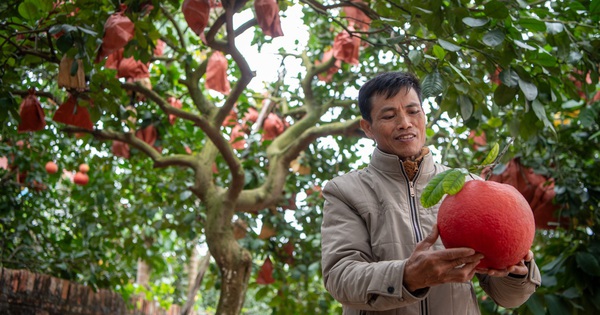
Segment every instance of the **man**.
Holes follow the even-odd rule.
[[[361,125],[367,136],[375,141],[377,146],[367,167],[332,179],[323,190],[325,201],[322,229],[322,265],[325,286],[335,299],[343,304],[344,314],[480,314],[471,278],[477,274],[481,286],[496,303],[508,309],[523,304],[541,283],[541,277],[531,252],[520,263],[505,270],[475,269],[483,255],[469,248],[445,249],[441,243],[436,225],[439,204],[430,208],[423,208],[419,201],[420,195],[430,179],[447,168],[435,163],[425,143],[426,118],[422,107],[420,83],[412,74],[400,72],[381,73],[360,88],[358,101],[362,116]]]

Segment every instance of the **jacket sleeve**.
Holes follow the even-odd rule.
[[[352,207],[334,181],[330,181],[323,190],[325,201],[321,231],[322,235],[322,262],[323,276],[325,287],[336,300],[349,307],[365,310],[385,310],[399,308],[420,301],[428,295],[429,289],[425,290],[418,296],[413,296],[402,286],[405,260],[383,261],[375,262],[372,253],[370,243],[370,236],[365,223],[357,210]]]
[[[482,275],[478,274],[480,285],[485,292],[499,305],[506,308],[514,308],[519,306],[526,302],[529,298],[541,284],[541,275],[539,269],[534,260],[529,263],[528,269],[529,269],[527,276],[521,278],[508,276],[506,277],[493,277],[486,275]]]

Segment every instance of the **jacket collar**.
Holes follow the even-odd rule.
[[[398,173],[403,174],[403,169],[402,162],[398,156],[391,154],[386,153],[382,151],[376,147],[372,155],[370,163],[373,167],[387,173],[391,173],[395,174]],[[433,157],[431,151],[425,155],[419,167],[420,169],[419,174],[426,174],[430,173],[434,171],[434,164]]]

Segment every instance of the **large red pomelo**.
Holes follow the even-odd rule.
[[[483,268],[504,269],[517,263],[526,256],[533,242],[535,231],[534,216],[528,203],[518,190],[509,185],[490,181],[472,180],[467,182],[457,194],[447,196],[440,206],[437,221],[439,231],[442,242],[446,248],[467,247],[474,249],[485,256],[477,267]]]

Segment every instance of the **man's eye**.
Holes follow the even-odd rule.
[[[395,116],[393,115],[388,115],[384,116],[381,118],[387,120],[387,119],[391,119]]]

